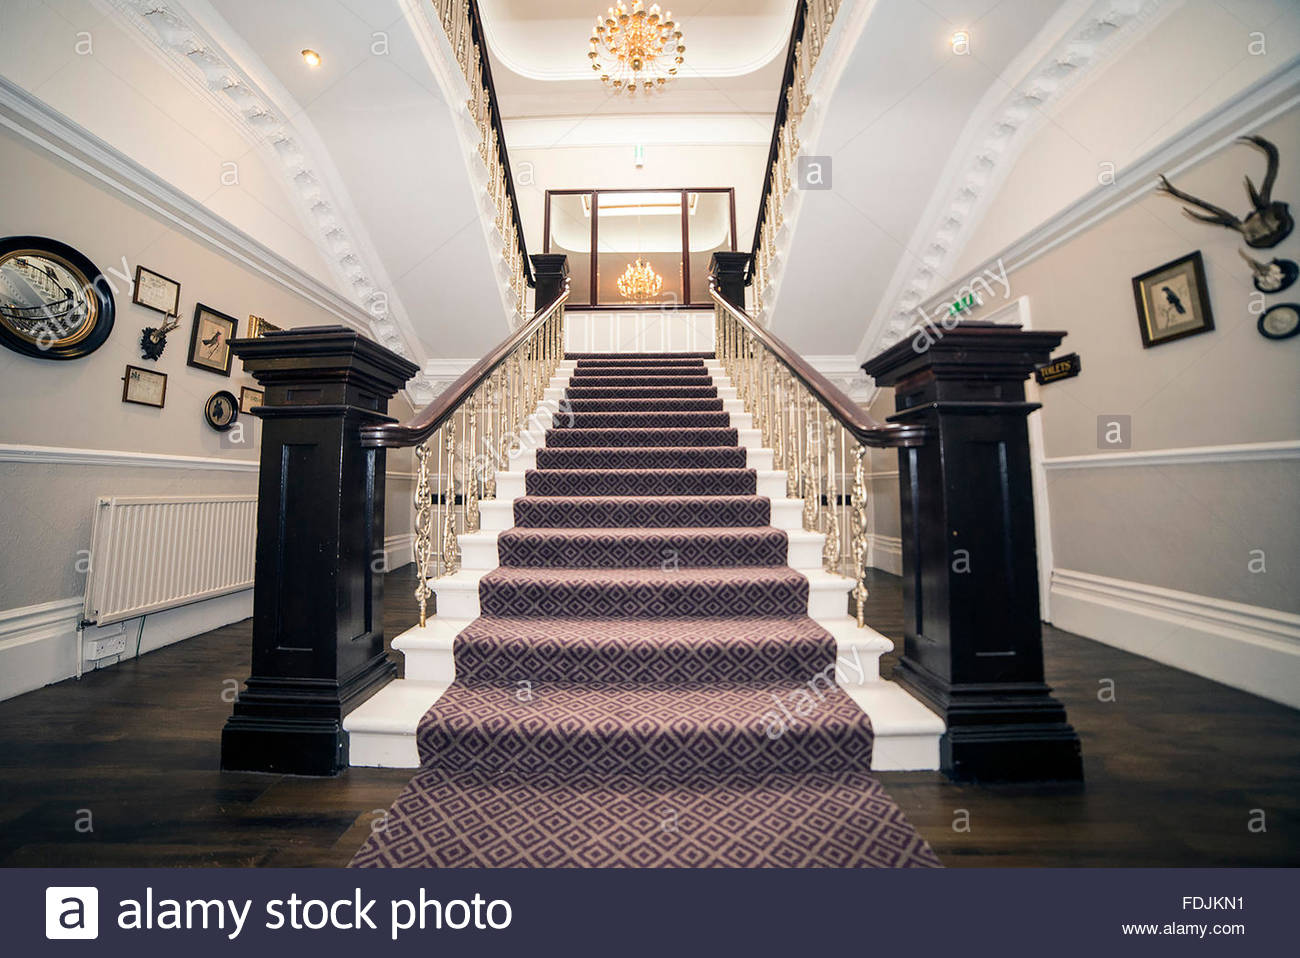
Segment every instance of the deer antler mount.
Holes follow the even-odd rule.
[[[1260,136],[1244,136],[1236,141],[1253,146],[1265,154],[1268,166],[1261,187],[1258,191],[1249,176],[1244,177],[1245,188],[1254,208],[1244,216],[1240,218],[1228,211],[1178,189],[1161,174],[1159,191],[1177,198],[1198,208],[1201,212],[1184,207],[1184,213],[1197,220],[1232,229],[1242,234],[1248,246],[1258,249],[1270,248],[1279,244],[1292,232],[1294,222],[1287,203],[1273,200],[1271,195],[1278,171],[1279,152],[1274,144]]]

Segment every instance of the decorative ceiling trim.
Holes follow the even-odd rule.
[[[966,125],[882,299],[880,309],[871,320],[856,355],[869,356],[901,340],[915,323],[915,310],[934,291],[999,192],[1033,133],[1046,121],[1046,111],[1156,25],[1163,16],[1181,4],[1175,0],[1076,0],[1055,16],[1039,34],[1039,40],[1005,70],[999,83],[985,96]],[[1033,49],[1044,42],[1051,44],[1046,53]]]
[[[1300,107],[1300,55],[1171,136],[1139,159],[1116,172],[1113,184],[1098,186],[998,252],[992,261],[1001,262],[1007,274],[1021,268],[1149,194],[1156,185],[1160,172],[1174,177],[1198,164],[1245,134],[1255,132],[1260,126],[1289,111]],[[932,314],[940,303],[955,300],[957,288],[970,281],[966,277],[946,282],[917,307],[915,312]]]
[[[376,341],[406,358],[422,361],[420,341],[406,314],[330,160],[328,152],[302,109],[205,0],[94,0],[132,26],[159,53],[159,60],[183,83],[216,108],[282,175],[282,181],[309,233],[346,295],[367,314],[366,328]],[[406,388],[414,403],[431,402],[433,394],[418,376]]]

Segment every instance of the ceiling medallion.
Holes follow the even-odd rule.
[[[664,280],[647,264],[639,256],[634,264],[630,264],[617,282],[617,290],[623,298],[631,300],[648,300],[658,296],[662,290]]]
[[[635,0],[630,11],[621,0],[616,7],[609,8],[605,16],[597,16],[590,40],[588,56],[601,80],[616,91],[625,90],[634,94],[640,89],[648,92],[677,74],[678,68],[684,61],[685,46],[681,26],[673,21],[671,12],[661,12],[658,4],[653,4],[647,12],[641,0]]]

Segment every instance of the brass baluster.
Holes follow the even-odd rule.
[[[865,626],[865,603],[869,593],[865,583],[869,547],[868,528],[868,498],[865,463],[867,448],[859,443],[855,448],[854,483],[852,495],[853,539],[853,551],[856,583],[852,593],[854,602],[856,622],[859,628]]]
[[[832,419],[829,424],[829,436],[826,444],[827,472],[826,492],[828,501],[826,513],[826,526],[823,553],[823,564],[827,571],[838,573],[839,569],[840,536],[837,469],[835,443],[838,431],[838,423]]]
[[[482,474],[486,469],[483,461],[476,453],[478,413],[483,397],[483,392],[481,388],[473,393],[467,402],[468,408],[468,439],[465,458],[467,477],[465,493],[465,532],[474,532],[480,529],[479,493]]]
[[[429,473],[429,450],[427,441],[416,446],[414,451],[417,463],[417,479],[414,494],[415,527],[414,556],[417,567],[417,582],[414,593],[419,607],[419,625],[423,628],[426,624],[426,603],[432,592],[428,585],[433,557],[432,520],[432,498]]]
[[[484,499],[496,499],[497,447],[496,443],[497,391],[498,371],[494,371],[486,381],[485,395],[483,454],[484,466]]]
[[[444,495],[445,501],[444,525],[442,536],[443,563],[446,574],[452,574],[459,569],[459,549],[456,530],[455,495],[455,459],[456,423],[453,415],[448,421],[446,428],[445,446],[447,471]]]
[[[786,411],[782,412],[788,423],[786,454],[787,488],[787,498],[798,498],[801,490],[800,477],[801,462],[800,451],[800,433],[798,425],[798,413],[800,406],[798,394],[798,387],[791,372],[787,370],[785,376]]]
[[[815,402],[811,394],[807,394],[805,405],[805,421],[807,437],[805,449],[803,527],[809,531],[816,531],[819,514],[820,443],[819,422]]]

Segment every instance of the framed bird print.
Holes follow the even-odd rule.
[[[226,376],[230,375],[232,360],[230,342],[237,334],[237,319],[199,303],[195,307],[187,365]]]
[[[1214,324],[1208,294],[1203,260],[1200,252],[1196,251],[1133,278],[1132,282],[1137,308],[1142,341],[1145,348],[1213,330]]]

